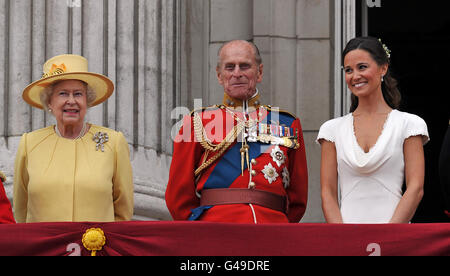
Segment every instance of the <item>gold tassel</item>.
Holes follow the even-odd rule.
[[[250,169],[249,154],[249,147],[246,142],[245,146],[246,158],[247,168]]]
[[[241,176],[243,176],[244,168],[244,150],[242,147],[240,151],[241,153]]]
[[[250,168],[249,161],[249,146],[247,144],[243,144],[240,150],[241,156],[241,175],[243,176],[244,170],[244,166],[245,162],[247,164],[247,168]],[[246,159],[245,161],[243,160]]]

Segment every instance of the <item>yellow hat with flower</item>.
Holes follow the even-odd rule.
[[[67,54],[56,56],[48,60],[43,66],[43,75],[41,79],[32,83],[25,88],[22,95],[24,100],[31,105],[38,108],[43,109],[43,106],[40,99],[40,94],[48,87],[57,81],[66,80],[79,80],[88,84],[96,93],[96,99],[89,106],[93,106],[97,105],[103,102],[112,95],[114,88],[114,84],[108,77],[96,73],[88,72],[88,60],[80,55]]]

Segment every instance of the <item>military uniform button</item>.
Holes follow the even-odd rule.
[[[252,165],[256,165],[257,163],[258,162],[254,159],[252,159],[251,162]]]
[[[257,172],[254,170],[252,170],[251,173],[252,176],[256,176]]]
[[[250,182],[249,184],[249,188],[252,189],[254,189],[256,186],[255,182]]]

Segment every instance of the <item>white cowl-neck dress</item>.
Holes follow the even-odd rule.
[[[392,217],[395,210],[402,196],[402,188],[404,181],[404,159],[403,146],[405,139],[414,136],[422,136],[423,145],[429,141],[429,136],[427,126],[424,120],[416,115],[394,109],[389,113],[384,124],[383,129],[374,146],[366,153],[362,150],[357,141],[354,130],[353,113],[327,121],[321,127],[316,142],[322,139],[335,143],[337,158],[338,184],[340,193],[340,210],[344,223],[365,224],[388,223]]]

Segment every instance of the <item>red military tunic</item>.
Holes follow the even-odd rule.
[[[11,206],[4,189],[3,184],[4,179],[3,174],[0,173],[0,224],[12,223],[16,223],[15,222],[13,215]]]
[[[296,149],[272,143],[251,142],[249,138],[242,139],[240,133],[224,151],[212,152],[209,147],[218,146],[224,140],[230,139],[230,134],[241,121],[245,120],[243,112],[238,112],[226,105],[214,106],[203,110],[197,113],[203,125],[203,137],[198,137],[199,130],[195,131],[195,112],[184,118],[183,125],[174,143],[174,149],[166,195],[166,204],[174,220],[197,220],[215,222],[268,223],[299,222],[305,212],[307,200],[307,166],[301,126],[299,119],[285,112],[278,112],[269,107],[260,106],[258,96],[248,102],[248,118],[259,123],[258,127],[274,127],[282,124],[282,132],[287,131],[293,137],[295,133],[299,147]],[[236,204],[205,206],[200,207],[200,197],[203,189],[232,188],[250,189],[249,187],[283,196],[287,196],[289,204],[287,214],[255,204]],[[246,156],[241,156],[240,151],[245,142],[249,147],[249,161]],[[225,94],[225,101],[231,101]],[[210,159],[214,161],[206,165]],[[204,169],[199,172],[203,164]]]

